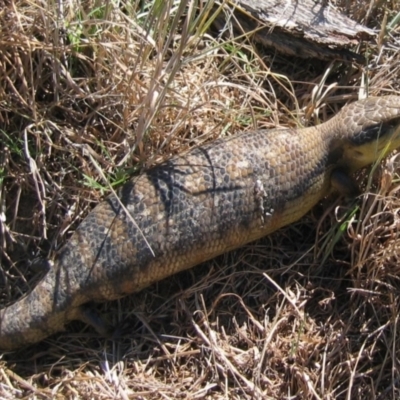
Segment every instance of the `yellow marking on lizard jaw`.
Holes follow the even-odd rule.
[[[361,145],[348,144],[344,146],[343,162],[351,168],[349,172],[353,172],[368,165],[381,160],[385,157],[392,151],[400,147],[400,124],[399,124],[384,135],[376,140],[370,141]]]

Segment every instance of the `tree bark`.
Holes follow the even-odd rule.
[[[362,39],[370,39],[375,35],[374,31],[356,22],[338,11],[326,1],[304,0],[238,0],[225,2],[224,9],[217,19],[216,24],[219,30],[227,28],[227,22],[232,23],[235,34],[250,34],[252,39],[267,47],[271,47],[284,54],[306,58],[317,58],[326,60],[337,59],[362,63],[365,60],[363,56],[347,49],[350,47],[359,44]]]

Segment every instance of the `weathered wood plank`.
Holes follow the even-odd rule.
[[[324,59],[332,59],[353,60],[361,63],[364,59],[361,55],[348,50],[348,47],[358,44],[363,39],[369,40],[375,35],[374,31],[356,22],[338,11],[326,1],[300,0],[239,0],[235,1],[228,1],[225,5],[225,11],[217,20],[217,27],[222,30],[228,20],[232,22],[235,32],[239,34],[251,31],[252,39],[285,54],[307,58],[312,57]],[[234,9],[234,17],[231,16]]]

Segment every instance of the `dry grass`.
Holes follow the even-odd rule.
[[[388,9],[367,0],[360,9],[343,0],[339,5],[354,18],[379,30],[385,20],[390,30],[378,46],[368,47],[368,69],[290,59],[229,39],[207,29],[214,12],[208,3],[191,2],[43,1],[3,1],[0,8],[0,208],[1,270],[0,303],[5,306],[37,283],[43,271],[35,260],[52,257],[88,212],[109,190],[109,185],[120,185],[129,175],[206,141],[254,128],[307,124],[324,119],[367,88],[370,94],[399,93],[400,31],[396,17],[400,11],[397,1],[387,2]],[[0,398],[102,398],[175,399],[179,398],[236,399],[252,398],[321,399],[394,399],[400,397],[399,352],[400,269],[398,244],[400,213],[399,156],[395,156],[377,168],[368,181],[366,172],[359,175],[366,186],[365,195],[350,204],[330,199],[314,209],[307,217],[267,238],[171,278],[128,298],[98,307],[122,332],[121,340],[108,342],[78,322],[69,326],[68,330],[24,351],[3,356],[0,362]]]

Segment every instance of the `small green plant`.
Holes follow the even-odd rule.
[[[3,144],[7,147],[12,155],[21,156],[23,156],[24,148],[24,142],[22,138],[17,135],[11,134],[6,133],[4,130],[0,130],[0,136],[2,136],[2,140]]]

